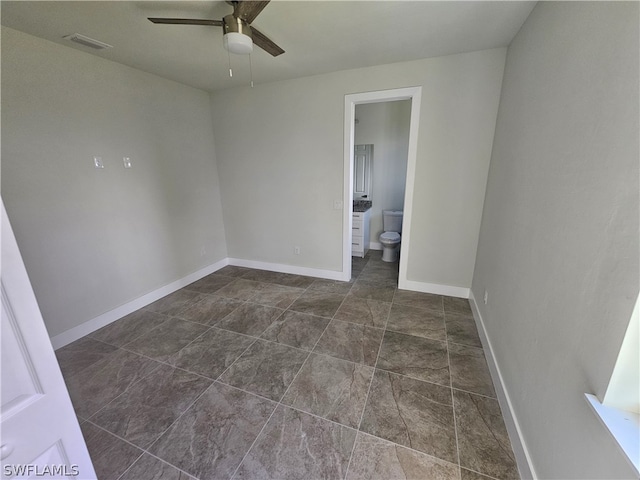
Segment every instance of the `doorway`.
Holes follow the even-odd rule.
[[[406,100],[410,100],[411,104],[406,179],[404,199],[404,212],[399,267],[398,287],[403,289],[407,280],[406,275],[411,232],[411,222],[417,148],[417,137],[420,113],[421,95],[422,87],[411,87],[406,88],[345,95],[344,124],[344,184],[343,251],[343,280],[348,281],[351,277],[351,254],[352,232],[354,161],[356,107],[358,105]]]

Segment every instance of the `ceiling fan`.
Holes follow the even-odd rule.
[[[221,20],[166,18],[147,18],[155,24],[203,25],[223,27],[224,33],[223,42],[224,46],[229,52],[237,54],[248,54],[253,51],[253,43],[275,57],[285,52],[283,49],[254,27],[250,25],[271,0],[261,1],[245,0],[243,1],[227,1],[234,9],[232,14],[227,15]]]

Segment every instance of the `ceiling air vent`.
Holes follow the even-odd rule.
[[[98,50],[113,48],[111,45],[101,42],[80,34],[76,33],[75,34],[64,36],[63,38],[70,41]]]

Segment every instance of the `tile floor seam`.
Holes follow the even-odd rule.
[[[491,480],[502,480],[492,476],[484,473],[479,472],[468,467],[464,467],[460,466],[461,470],[464,469],[479,475],[487,478]]]
[[[116,480],[120,480],[133,466],[137,462],[144,456],[146,452],[143,451],[125,470],[122,474],[117,477]]]
[[[437,461],[446,463],[455,467],[461,467],[455,463],[425,452],[421,451],[409,446],[407,446],[367,432],[366,431],[358,430],[358,433],[364,435],[379,439],[389,443],[397,447],[403,448],[420,455],[426,456],[432,459],[436,459]],[[416,479],[406,479],[409,480],[418,480]],[[492,480],[498,480],[497,478]],[[383,480],[388,480],[386,479],[380,479]],[[479,473],[478,471],[474,473]]]
[[[95,427],[113,436],[127,444],[132,446],[138,450],[142,452],[127,468],[116,480],[119,480],[145,453],[165,463],[190,476],[199,480],[194,476],[174,465],[166,460],[151,453],[148,449],[152,446],[155,441],[150,445],[146,448],[141,447],[116,434],[97,424],[88,420],[85,421],[89,423]],[[207,388],[205,391],[209,389]]]
[[[275,405],[273,410],[260,430],[250,446],[247,450],[229,478],[231,480],[235,477],[238,471],[248,455],[251,451],[255,445],[258,440],[276,411],[279,405],[279,403]]]
[[[285,308],[267,304],[266,303],[252,302],[250,299],[245,301],[245,303],[253,305],[264,306],[272,308],[276,308],[280,309],[284,312],[288,311],[289,307],[303,294],[299,294],[301,295],[299,296],[295,299]]]
[[[288,344],[282,343],[261,337],[255,337],[250,335],[242,334],[241,333],[230,330],[226,330],[221,328],[218,329],[227,332],[236,333],[247,337],[266,342],[276,345],[278,345],[290,348],[306,353],[310,353],[313,351],[302,348],[293,346]],[[273,321],[272,323],[261,335],[265,333],[268,328],[272,325],[273,325]],[[246,350],[245,349],[240,356],[244,355],[245,352],[246,354]],[[213,380],[217,380],[217,377],[216,379]]]
[[[468,394],[477,396],[485,398],[492,400],[498,400],[497,397],[494,397],[487,395],[474,392],[455,387],[452,387],[453,390]]]
[[[276,403],[276,405],[271,414],[265,423],[247,451],[237,466],[230,478],[233,479],[236,475],[241,466],[253,448],[260,437],[262,433],[273,416],[278,407],[282,405],[282,400],[286,395],[305,365],[311,355],[312,351],[309,351],[306,357],[296,374],[291,381],[284,392]],[[314,349],[326,329],[330,322],[328,322],[325,328],[314,345]]]
[[[96,341],[112,346],[119,348],[130,343],[131,343],[146,334],[154,330],[160,326],[172,317],[164,314],[148,311],[157,315],[160,315],[166,318],[161,321],[151,329],[142,333],[141,334],[122,345],[116,345],[100,339],[96,338],[92,335],[97,333],[101,330],[125,318],[132,313],[135,313],[135,311],[129,314],[115,320],[92,332],[86,336]]]
[[[166,460],[150,452],[145,450],[144,453],[170,466],[196,480],[200,480],[199,477],[195,477],[197,476],[191,474],[175,465],[174,465]]]
[[[400,377],[406,378],[411,380],[442,388],[453,389],[449,386],[444,385],[405,375],[395,372],[376,367],[375,366],[375,370]],[[451,403],[444,403],[430,399],[425,400],[438,405],[450,407],[454,404]]]
[[[189,323],[197,325],[202,326],[202,324],[197,323],[186,320],[174,316],[163,314],[159,314],[167,317],[167,318],[151,329],[145,332],[136,338],[131,340],[124,344],[116,347],[123,349],[127,346],[146,335],[156,330],[170,320],[186,321]],[[132,350],[125,349],[128,351],[132,352]],[[152,313],[157,313],[156,311]]]
[[[364,403],[356,431],[360,432],[364,416],[369,400],[371,389],[373,383],[380,354],[384,340],[384,336],[386,332],[386,328],[388,324],[391,312],[391,309],[389,309],[385,323],[385,326],[382,338],[379,345],[376,360],[373,366],[373,371],[366,394]],[[356,445],[357,441],[357,435],[349,458],[349,459],[345,473],[345,480],[348,475]],[[397,289],[394,292],[394,297]]]
[[[85,418],[85,421],[89,421],[101,412],[112,403],[126,393],[132,388],[145,379],[149,376],[153,374],[163,365],[168,365],[153,359],[136,353],[131,351],[120,348],[120,350],[137,355],[141,357],[159,364],[148,373],[135,380],[134,382],[130,384],[119,394],[111,400],[105,404],[97,410],[87,418]],[[109,431],[105,427],[104,430]],[[95,424],[95,421],[90,423]]]
[[[283,345],[298,350],[305,352],[312,352],[312,350],[308,350],[303,348],[297,347],[287,344],[278,342],[262,337],[267,330],[280,318],[287,312],[289,311],[293,313],[313,316],[324,320],[328,319],[328,317],[318,317],[320,316],[295,311],[291,310],[285,310],[280,316],[276,317],[268,327],[258,336],[251,335],[223,328],[214,324],[211,328],[222,331],[236,334],[256,340],[263,340],[263,341],[279,345]],[[242,354],[245,354],[244,350]]]
[[[124,471],[124,472],[117,477],[116,480],[120,480],[133,466],[136,462],[137,462],[144,456],[146,452],[142,451],[142,452]]]
[[[220,381],[213,382],[215,383],[220,383],[220,384],[242,392],[276,404],[276,408],[281,405],[284,408],[289,408],[299,412],[336,425],[340,427],[346,428],[358,432],[359,430],[355,427],[349,426],[336,421],[302,409],[282,402],[282,400],[278,402],[263,396],[254,392],[249,391],[236,386],[231,385]],[[380,436],[375,438],[381,438]],[[284,394],[282,398],[284,398]]]
[[[173,354],[169,356],[169,358],[174,357],[172,356],[176,355],[183,350],[188,347],[208,332],[214,327],[205,325],[196,322],[192,322],[190,323],[195,323],[198,325],[205,326],[208,328],[199,335],[192,339],[189,343],[185,345],[176,352]],[[211,378],[204,375],[195,372],[191,372],[181,367],[177,367],[176,365],[169,364],[168,362],[166,363],[176,368],[187,371],[191,373],[195,373],[198,375],[203,376],[207,378]]]
[[[100,427],[101,429],[110,433],[115,436],[124,440],[140,449],[145,451],[158,441],[163,434],[172,426],[175,421],[166,429],[160,433],[160,434],[146,449],[129,441],[108,429],[99,425],[94,421],[90,420],[96,416],[132,388],[157,370],[155,368],[151,373],[131,384],[128,388],[115,398],[106,404],[93,414],[90,418],[85,420],[93,425]],[[200,396],[206,392],[215,381],[201,375],[197,375],[207,380],[211,381],[211,384],[195,399],[197,400]],[[181,412],[176,420],[182,416],[195,402],[195,400],[182,412]],[[185,372],[191,374],[192,372]]]
[[[344,359],[339,357],[333,356],[329,354],[322,352],[311,351],[310,353],[314,355],[321,356],[330,359],[337,360],[348,363],[353,365],[362,367],[374,370],[376,368],[373,366],[364,364],[364,363],[355,362],[351,360]]]
[[[279,403],[274,400],[258,393],[249,391],[242,388],[225,382],[221,380],[216,380],[212,383],[217,383],[223,386],[228,387],[259,398],[259,399],[266,400],[277,405]]]
[[[112,347],[121,348],[121,347],[109,343],[102,340],[91,337],[88,336],[90,335],[86,335],[93,340],[98,342]],[[85,367],[77,372],[76,373],[76,374],[80,372],[86,368],[88,368],[89,367]],[[59,349],[57,350],[61,350],[67,346],[72,344],[69,344],[64,347],[62,347]],[[154,327],[154,329],[156,328],[158,327]],[[94,364],[89,365],[90,366]],[[76,342],[71,342],[74,343]]]
[[[335,318],[335,314],[334,313],[334,317],[331,318],[331,321],[334,321],[343,323],[347,323],[352,325],[356,325],[364,327],[371,328],[378,330],[382,330],[385,331],[385,327],[377,327],[370,325],[363,324],[346,320]],[[336,313],[337,315],[337,310]],[[328,317],[323,317],[326,318]]]
[[[449,370],[450,375],[451,391],[451,402],[453,417],[453,422],[456,445],[456,450],[458,469],[459,477],[462,478],[462,473],[460,459],[460,451],[458,433],[457,419],[456,415],[455,402],[451,364],[450,353],[447,331],[446,318],[446,314],[444,314],[444,297],[442,300],[443,309],[443,313],[445,317],[445,338],[447,354],[447,359]]]
[[[395,330],[393,328],[389,328],[387,324],[387,327],[385,328],[385,332],[387,331],[398,334],[403,335],[426,339],[439,342],[444,344],[447,340],[442,340],[437,338],[427,337],[423,335],[418,335]]]
[[[424,336],[425,335],[417,335],[411,334],[397,330],[395,330],[392,328],[386,328],[385,331],[388,331],[394,333],[405,335],[413,336],[419,338],[423,338],[429,340],[445,343],[445,341],[437,338]],[[374,328],[376,327],[371,327]]]
[[[493,428],[491,428],[491,422],[488,422],[483,414],[478,407],[476,409],[478,412],[480,418],[486,426],[489,431],[490,431],[491,435],[496,441],[502,451],[504,452],[509,456],[509,452],[505,451],[501,441],[497,438]],[[499,403],[496,401],[498,405],[498,409],[500,412],[500,416],[503,418],[502,412]],[[475,403],[471,397],[471,401]],[[511,450],[512,454],[513,452],[512,448]],[[516,464],[516,470],[517,468],[517,462]],[[473,395],[472,393],[468,395]],[[514,457],[515,460],[515,454]],[[508,438],[508,433],[507,436]]]
[[[253,346],[260,338],[247,335],[247,336],[255,339],[252,343],[245,348],[228,367],[223,370],[214,381],[217,381],[223,384],[225,383],[221,381],[220,380],[225,373]]]
[[[183,321],[201,326],[204,326],[208,328],[210,328],[214,325],[210,325],[200,322],[199,322],[185,318],[176,316],[169,316],[170,319],[174,319],[176,320]]]
[[[210,390],[215,383],[214,381],[198,395],[196,397],[177,417],[166,429],[161,432],[153,442],[149,444],[149,445],[145,451],[149,452],[154,445],[181,419],[206,392]],[[179,468],[169,462],[161,458],[156,456],[165,462],[177,468]],[[188,475],[196,477],[190,474]]]
[[[301,372],[321,338],[326,331],[331,321],[330,320],[323,331],[319,336],[314,345],[312,350],[308,352],[307,356],[295,375],[280,398],[271,414],[245,454],[234,471],[230,478],[233,479],[260,437],[266,426],[279,406],[290,408],[292,408],[287,405],[282,404],[282,401]]]
[[[95,417],[122,396],[145,379],[156,372],[161,365],[163,365],[200,377],[213,383],[215,380],[198,373],[193,372],[146,356],[141,354],[120,348],[122,350],[142,357],[160,364],[153,369],[147,374],[142,376],[129,385],[128,384],[127,388],[111,400],[97,410],[87,418],[84,418],[84,421],[88,421],[94,425],[98,426],[95,422],[90,420]],[[104,430],[117,436],[117,435],[104,427],[100,427]]]
[[[211,377],[207,377],[207,376],[200,373],[185,369],[185,368],[174,365],[166,361],[157,359],[134,351],[123,348],[119,348],[125,351],[142,357],[172,368],[201,377],[208,380],[215,381],[215,379]],[[177,353],[183,349],[179,349]],[[135,383],[138,383],[138,379]],[[146,374],[145,379],[147,375]]]
[[[125,472],[129,470],[132,465],[136,462],[146,453],[149,453],[144,449],[139,446],[134,444],[126,439],[89,420],[85,422],[90,424],[94,427],[107,433],[115,437],[121,441],[129,445],[142,452],[125,470],[117,479],[119,479]]]
[[[452,389],[452,385],[446,385],[432,381],[426,380],[402,373],[397,372],[376,366],[375,369],[379,370],[383,372],[390,373],[399,376],[426,383],[439,386],[440,387]]]
[[[336,318],[338,312],[348,298],[355,296],[351,294],[358,279],[370,281],[376,283],[374,279],[366,278],[368,274],[376,277],[378,273],[374,267],[373,258],[369,258],[360,266],[358,275],[351,274],[350,286],[346,292],[322,292],[321,287],[331,290],[332,285],[328,283],[326,285],[319,283],[317,293],[337,294],[343,296],[340,304],[331,317],[314,315],[307,312],[300,312],[290,309],[292,305],[307,292],[314,292],[313,285],[318,279],[314,280],[305,287],[293,287],[301,290],[300,294],[284,308],[256,302],[251,300],[257,293],[245,300],[240,298],[226,297],[215,292],[204,292],[190,291],[203,295],[213,295],[238,302],[238,307],[211,325],[183,318],[177,316],[191,307],[185,306],[175,316],[148,310],[144,307],[139,310],[145,310],[167,318],[147,332],[141,334],[124,345],[120,346],[94,338],[89,333],[87,337],[115,348],[114,353],[119,349],[149,360],[159,364],[146,375],[138,379],[130,385],[119,395],[108,403],[87,419],[78,416],[78,418],[115,437],[143,452],[127,466],[124,472],[117,477],[118,480],[124,477],[142,457],[145,453],[184,474],[192,475],[158,456],[150,453],[149,450],[195,405],[206,392],[210,391],[214,384],[237,390],[262,400],[267,400],[275,406],[266,421],[233,472],[231,478],[236,478],[244,462],[255,449],[257,444],[279,407],[286,408],[342,428],[346,428],[356,432],[354,441],[344,474],[344,479],[348,476],[351,468],[355,468],[354,455],[359,438],[366,436],[380,439],[390,444],[445,463],[457,467],[458,479],[462,479],[462,469],[485,476],[489,479],[495,480],[495,478],[460,465],[460,443],[455,406],[456,391],[465,395],[476,396],[479,402],[482,398],[497,401],[496,397],[491,396],[453,387],[452,360],[450,345],[474,349],[480,348],[485,353],[483,347],[456,342],[449,339],[449,326],[447,322],[460,315],[454,312],[448,312],[445,306],[446,297],[440,295],[441,309],[426,308],[419,306],[398,303],[398,294],[397,281],[390,302],[383,302],[390,305],[383,327],[373,326]],[[376,370],[406,378],[423,383],[451,389],[451,405],[441,404],[452,409],[456,445],[457,463],[442,459],[438,457],[360,430],[371,397],[373,380],[376,374]],[[96,424],[90,419],[94,417],[106,407],[144,379],[156,372],[160,365],[165,365],[176,370],[192,374],[211,382],[209,386],[189,404],[167,428],[146,448],[142,448],[111,432],[106,428]],[[284,399],[311,360],[313,355],[320,357],[337,361],[371,370],[371,374],[359,421],[355,428],[349,425],[345,425],[339,422],[285,403]],[[173,354],[174,355],[182,351],[214,329],[219,332],[228,332],[252,339],[252,341],[217,378],[212,378],[185,368],[174,365],[165,360],[158,360],[128,349],[124,347],[150,332],[156,329],[169,319],[173,319],[199,325],[208,328]],[[305,358],[289,384],[277,401],[232,385],[227,384],[219,379],[228,371],[259,339],[270,344],[285,346],[306,354]],[[387,332],[440,342],[445,346],[447,353],[447,366],[449,370],[449,385],[444,385],[414,377],[407,374],[388,371],[378,366],[381,354],[385,336]],[[382,337],[377,352],[376,359],[374,365],[368,365],[357,362],[336,357],[330,354],[314,352],[320,341],[334,321],[382,330]],[[294,312],[300,314],[309,315],[325,320],[329,320],[311,349],[302,348],[271,340],[261,337],[278,320],[287,312]],[[393,305],[414,307],[420,310],[443,314],[444,321],[445,340],[441,340],[436,338],[402,332],[389,328],[389,324]],[[280,314],[257,336],[228,330],[217,325],[243,305],[257,305],[281,310]],[[255,269],[250,269],[236,276],[227,276],[233,281],[250,276]],[[386,274],[381,268],[378,285],[384,286],[388,281]],[[249,281],[264,285],[291,287],[291,285],[283,285],[279,283],[266,282],[244,279]],[[200,304],[205,300],[199,300],[194,304]],[[270,350],[270,346],[264,344],[265,349]],[[78,372],[83,372],[89,365]],[[458,306],[457,302],[451,305]],[[182,288],[189,290],[186,286]]]
[[[465,347],[478,349],[483,351],[483,355],[485,353],[484,350],[484,348],[482,346],[478,347],[477,345],[473,345],[456,342],[452,341],[448,341],[448,343],[452,343],[451,344],[460,346]]]

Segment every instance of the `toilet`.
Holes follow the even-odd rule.
[[[385,210],[383,212],[383,226],[384,232],[380,235],[379,240],[383,248],[382,261],[389,262],[394,262],[398,260],[399,247],[401,239],[400,233],[402,229],[403,211]]]

